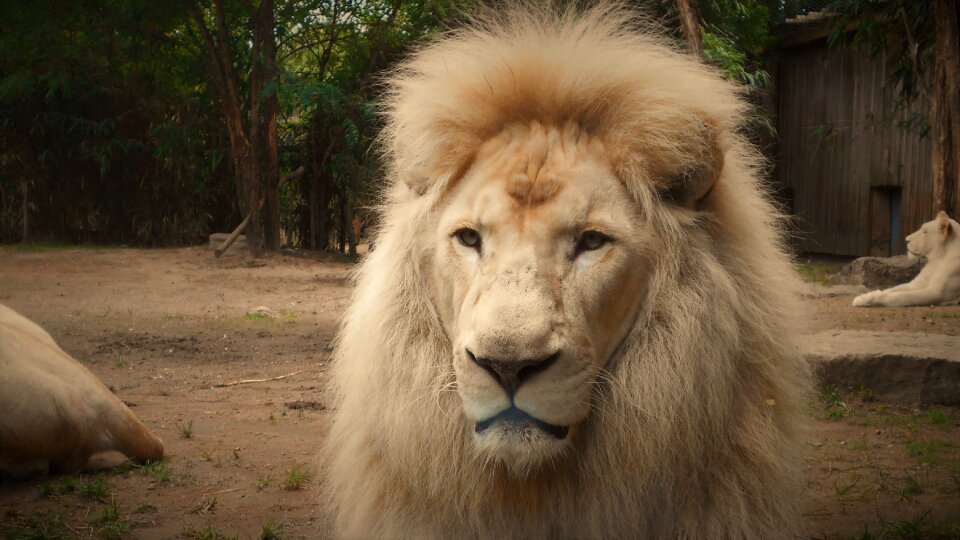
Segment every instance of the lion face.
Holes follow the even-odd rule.
[[[923,224],[917,231],[906,237],[908,256],[912,259],[923,257],[928,258],[934,257],[952,241],[960,230],[960,224],[950,218],[946,213],[941,211],[936,218]]]
[[[603,145],[579,135],[573,127],[561,131],[535,124],[529,128],[511,130],[483,144],[467,173],[450,187],[437,206],[437,249],[433,262],[435,302],[453,347],[453,366],[465,417],[474,426],[476,449],[520,472],[561,454],[589,412],[592,386],[635,320],[645,292],[645,278],[656,241],[624,189],[603,159]]]

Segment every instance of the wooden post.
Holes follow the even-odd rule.
[[[244,230],[250,222],[252,214],[248,213],[244,219],[214,252],[215,257],[220,258]]]

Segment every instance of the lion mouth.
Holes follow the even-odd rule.
[[[531,428],[535,428],[557,439],[564,439],[567,435],[569,431],[569,426],[559,426],[547,423],[528,414],[514,406],[511,407],[496,415],[488,419],[476,423],[475,432],[480,434],[497,424],[501,424],[508,429],[515,428],[515,429],[524,430]]]

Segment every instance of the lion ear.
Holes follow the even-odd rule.
[[[717,139],[716,131],[712,126],[704,125],[702,137],[694,137],[695,144],[693,148],[688,148],[686,153],[693,159],[679,170],[668,175],[667,184],[661,190],[661,195],[663,199],[688,209],[697,209],[699,203],[707,197],[714,187],[722,171],[724,164],[724,156]]]
[[[414,172],[409,172],[403,176],[403,181],[406,186],[418,196],[424,195],[430,187],[430,177],[422,171],[412,171]]]

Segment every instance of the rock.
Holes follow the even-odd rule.
[[[254,313],[270,318],[275,319],[279,317],[277,313],[271,309],[265,306],[258,306],[250,313]]]
[[[247,247],[246,239],[245,235],[239,235],[224,254],[235,254],[246,251]],[[213,250],[217,249],[226,240],[230,233],[213,233],[209,235],[209,248]]]
[[[933,404],[960,405],[960,336],[898,332],[846,331],[831,330],[803,337],[802,348],[807,359],[811,363],[820,384],[847,390],[869,389],[873,399],[899,403],[929,405]]]
[[[893,257],[865,257],[859,258],[844,266],[838,274],[836,279],[840,282],[857,285],[863,285],[871,289],[886,288],[911,281],[920,271],[925,263],[925,259],[912,259],[905,255]]]

